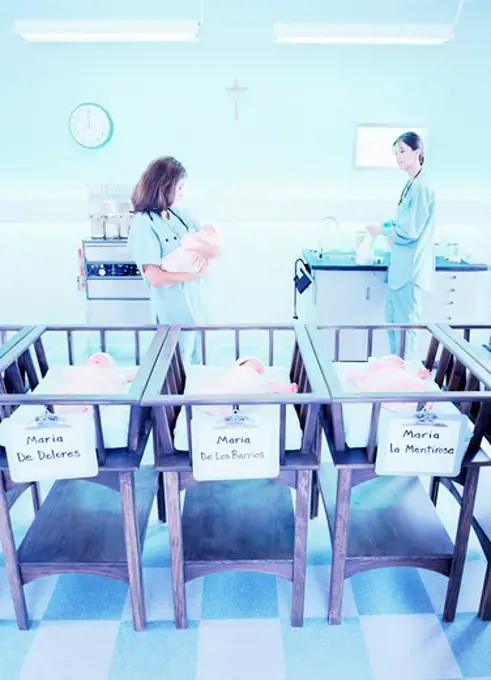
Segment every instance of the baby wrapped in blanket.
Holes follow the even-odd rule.
[[[295,383],[281,384],[268,379],[264,364],[258,359],[254,357],[244,357],[237,360],[231,368],[220,373],[207,383],[203,384],[200,390],[202,394],[211,395],[242,394],[246,395],[255,394],[298,393],[298,387]],[[230,406],[222,405],[216,406],[207,405],[200,407],[201,411],[214,415],[221,415],[230,412]]]
[[[110,354],[99,352],[92,355],[87,361],[85,365],[67,367],[62,371],[61,380],[55,392],[56,394],[71,395],[92,395],[125,394],[128,389],[128,383],[132,382],[135,376],[135,371],[123,371],[117,368],[114,358]],[[55,407],[55,411],[62,412],[82,413],[91,410],[91,405],[59,405]]]
[[[426,381],[431,373],[426,368],[411,366],[399,357],[390,355],[382,358],[370,358],[363,368],[350,370],[347,374],[347,378],[356,388],[358,392],[373,393],[400,393],[404,392],[413,393],[417,392],[426,393],[430,391]],[[415,411],[415,402],[404,403],[384,403],[385,408],[392,411]],[[431,409],[433,404],[428,404],[426,408]]]
[[[179,247],[169,254],[163,257],[161,264],[162,268],[166,271],[175,273],[179,272],[192,273],[198,273],[209,261],[218,257],[220,252],[220,239],[219,234],[215,227],[206,224],[198,233],[187,233],[181,239]]]

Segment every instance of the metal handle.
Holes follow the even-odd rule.
[[[366,291],[366,300],[369,301],[371,296],[371,291],[370,286],[367,286]]]

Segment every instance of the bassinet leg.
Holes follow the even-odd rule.
[[[481,597],[478,614],[481,620],[487,621],[491,621],[491,563],[488,561]]]
[[[342,605],[346,565],[348,540],[348,527],[351,492],[351,469],[342,467],[338,472],[336,502],[334,526],[334,535],[329,602],[328,618],[329,624],[341,624]]]
[[[317,472],[314,471],[312,475],[312,488],[310,510],[310,519],[314,519],[318,517],[319,509],[319,501],[320,493],[318,483]]]
[[[167,501],[169,535],[171,559],[172,582],[173,590],[175,624],[178,629],[182,629],[187,628],[186,593],[185,591],[184,568],[183,543],[181,509],[180,504],[179,473],[175,472],[165,472],[165,485]]]
[[[306,572],[307,540],[309,516],[309,501],[312,473],[308,471],[299,471],[296,475],[295,532],[293,564],[293,575],[292,598],[291,621],[292,626],[299,627],[303,626]]]
[[[130,594],[132,608],[134,629],[139,632],[146,629],[146,620],[140,545],[139,528],[135,500],[135,477],[134,472],[119,472],[121,501],[123,516],[124,530]]]
[[[467,550],[473,516],[474,506],[477,489],[479,474],[479,466],[467,468],[463,490],[454,550],[443,614],[443,621],[453,621],[455,617],[465,562],[465,558]]]
[[[33,483],[31,486],[31,492],[34,511],[36,515],[40,508],[41,502],[40,492],[40,488],[38,483]]]
[[[161,523],[166,524],[166,514],[165,497],[164,480],[164,476],[161,471],[158,475],[157,503],[158,518]]]
[[[5,564],[18,627],[21,630],[29,630],[29,621],[19,565],[17,559],[16,548],[8,506],[3,475],[0,472],[0,541],[2,546]]]
[[[429,493],[430,498],[432,502],[435,506],[437,505],[439,488],[440,478],[438,477],[432,477],[430,482]]]

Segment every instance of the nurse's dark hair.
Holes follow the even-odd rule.
[[[174,200],[177,185],[180,180],[188,175],[184,167],[179,161],[172,157],[167,156],[153,160],[143,173],[133,191],[132,196],[133,212],[153,212],[160,213],[170,207]]]
[[[393,144],[394,148],[398,143],[403,142],[408,146],[414,151],[420,151],[420,162],[422,166],[425,160],[424,145],[423,139],[415,132],[405,132],[398,137]]]

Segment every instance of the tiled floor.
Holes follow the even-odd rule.
[[[26,587],[28,606],[34,624],[29,632],[19,632],[15,626],[4,567],[0,566],[0,680],[303,680],[331,678],[337,680],[455,680],[465,678],[491,679],[491,627],[475,618],[485,565],[476,540],[472,538],[456,622],[446,625],[440,620],[447,579],[437,574],[410,569],[390,569],[358,575],[346,582],[342,626],[329,626],[326,620],[330,554],[327,528],[323,516],[310,524],[305,626],[294,630],[289,624],[290,584],[272,576],[248,573],[228,573],[208,576],[187,585],[189,629],[176,631],[173,620],[167,528],[158,525],[154,512],[145,543],[144,572],[149,626],[145,633],[134,633],[126,586],[118,582],[90,576],[68,575],[36,581]],[[16,534],[20,539],[31,512],[27,497],[15,509]],[[452,501],[442,493],[440,509],[452,536],[455,524],[455,509]]]

